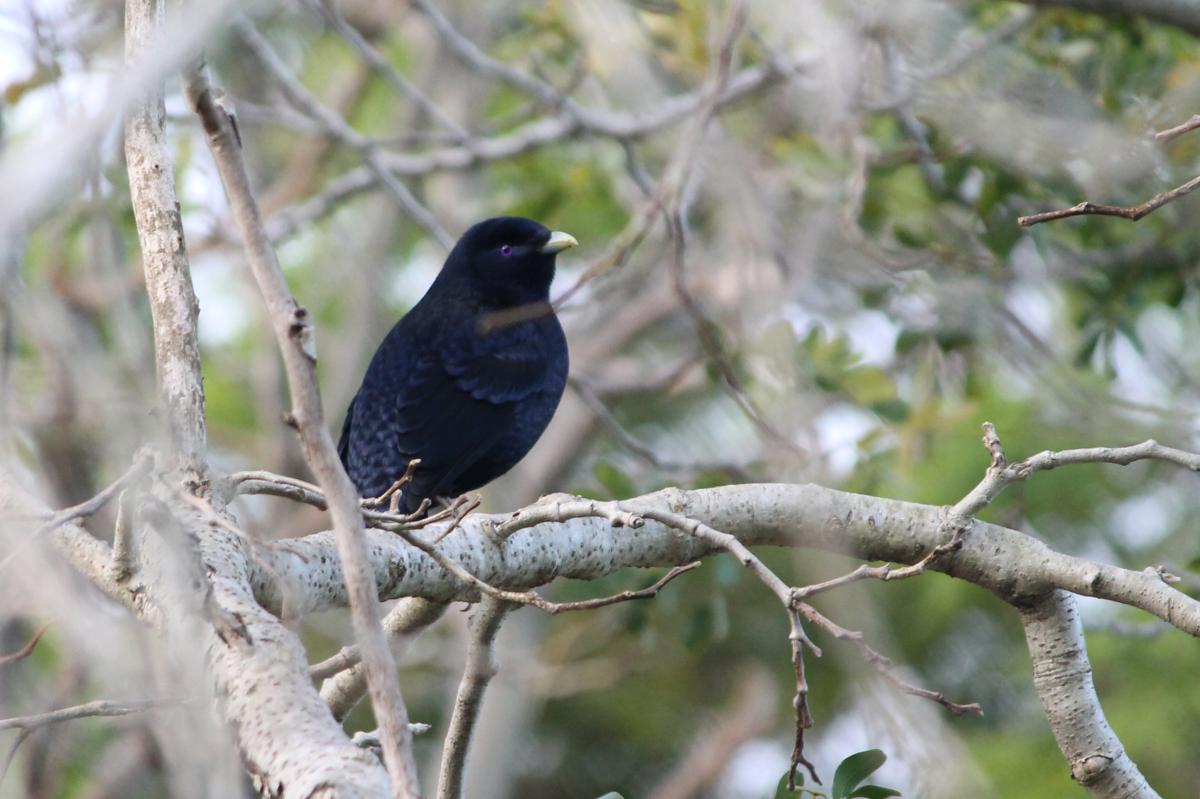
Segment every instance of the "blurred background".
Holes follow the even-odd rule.
[[[480,218],[515,213],[574,234],[582,246],[562,256],[554,291],[571,346],[572,384],[552,426],[522,466],[484,491],[484,510],[510,510],[553,490],[620,499],[664,487],[795,480],[924,503],[953,504],[979,480],[987,464],[978,425],[994,421],[1012,460],[1046,449],[1159,441],[1195,450],[1200,383],[1197,201],[1187,197],[1138,222],[1092,216],[1021,228],[1016,217],[1082,201],[1131,205],[1191,178],[1200,152],[1200,132],[1160,145],[1151,135],[1200,112],[1200,58],[1192,32],[1135,14],[1098,16],[1042,4],[917,0],[753,0],[725,78],[719,63],[730,3],[647,0],[519,2],[311,0],[255,6],[238,26],[192,27],[236,116],[263,211],[294,294],[317,316],[322,390],[334,433],[375,345],[434,278],[451,240]],[[0,161],[0,420],[3,454],[54,507],[83,501],[120,474],[155,429],[153,344],[121,143],[122,4],[101,0],[0,0],[0,79],[4,156]],[[489,694],[466,783],[471,797],[770,797],[788,764],[793,683],[785,619],[772,595],[723,555],[644,602],[549,618],[529,608],[515,613],[500,634],[501,671]],[[808,662],[814,718],[809,754],[826,780],[845,755],[878,746],[890,759],[874,780],[918,797],[1080,797],[1033,693],[1021,627],[1012,609],[979,588],[933,573],[897,584],[857,583],[814,602],[843,625],[861,630],[914,681],[985,708],[984,718],[956,717],[882,683],[851,647],[818,638],[826,657]],[[217,470],[264,469],[308,478],[294,435],[280,421],[288,401],[278,353],[201,132],[172,76],[168,81],[168,126],[197,294],[212,462]],[[165,679],[157,642],[49,557],[27,554],[0,574],[0,654],[18,649],[43,622],[54,623],[31,657],[0,671],[0,717],[33,713],[98,697],[134,698]],[[1165,465],[1070,467],[1013,487],[984,517],[1040,537],[1058,550],[1136,569],[1165,562],[1190,594],[1200,589],[1196,477]],[[1200,692],[1185,689],[1200,668],[1196,643],[1123,608],[1082,602],[1098,692],[1112,725],[1153,786],[1169,797],[1200,792]],[[22,744],[0,786],[0,797],[204,796],[205,754],[160,718],[85,719],[39,731]],[[456,606],[406,652],[401,680],[412,718],[434,725],[416,744],[429,782],[461,669],[466,612]],[[313,509],[267,498],[234,506],[244,527],[265,536],[301,536],[327,524]],[[851,570],[852,560],[804,550],[765,552],[770,566],[795,585]],[[348,614],[307,617],[300,626],[314,662],[351,640]],[[646,585],[659,575],[633,571],[547,589],[553,599],[578,599]],[[686,215],[687,249],[677,262],[654,201],[669,189]],[[381,187],[372,158],[392,169],[399,186]],[[369,710],[359,707],[347,727],[373,729]],[[196,9],[169,5],[180,31]],[[89,523],[103,537],[113,526],[108,512]],[[0,757],[16,737],[0,732]]]

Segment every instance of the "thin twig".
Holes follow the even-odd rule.
[[[331,27],[355,49],[364,61],[396,90],[447,130],[454,140],[461,143],[470,140],[472,134],[446,114],[443,110],[397,70],[390,60],[377,50],[337,9],[333,0],[308,0],[308,4],[316,9]]]
[[[1005,455],[994,425],[990,421],[982,424],[984,442],[990,453],[992,463],[981,482],[959,503],[952,508],[950,514],[962,523],[989,505],[1008,485],[1025,480],[1033,473],[1055,469],[1061,466],[1094,463],[1125,465],[1142,460],[1161,460],[1181,466],[1195,472],[1200,472],[1200,454],[1165,446],[1152,439],[1131,446],[1082,448],[1060,451],[1043,451],[1011,465]]]
[[[238,35],[259,62],[271,76],[291,103],[317,121],[338,141],[359,152],[364,162],[383,186],[392,196],[405,214],[429,233],[448,251],[455,242],[436,218],[381,160],[378,146],[358,132],[339,114],[321,103],[288,68],[263,36],[246,19],[239,19],[234,26]]]
[[[535,120],[507,133],[487,138],[477,137],[466,145],[445,147],[422,153],[382,153],[381,163],[396,177],[418,177],[438,172],[468,170],[494,161],[509,159],[572,138],[585,135],[607,138],[618,142],[639,140],[689,118],[706,102],[713,90],[710,82],[694,90],[660,100],[646,108],[631,112],[579,108],[574,114],[562,112]],[[325,216],[350,197],[377,187],[378,177],[371,168],[363,166],[353,169],[329,181],[321,193],[274,215],[269,222],[268,230],[271,241],[279,241],[307,228],[312,222]],[[785,76],[771,65],[754,65],[741,70],[730,78],[717,100],[718,110],[772,86]],[[643,226],[632,222],[626,233],[617,238],[621,246],[614,258],[620,263],[645,235],[631,235],[635,229]],[[639,218],[647,216],[652,223],[658,212],[656,208],[634,216]],[[798,60],[789,65],[794,71],[807,67],[809,62]]]
[[[36,715],[0,719],[0,730],[9,729],[25,729],[29,730],[53,724],[89,717],[114,717],[134,714],[161,707],[176,704],[177,700],[146,700],[131,702],[118,702],[106,700],[99,700]]]
[[[1191,193],[1200,186],[1200,175],[1181,185],[1158,194],[1139,204],[1127,207],[1097,204],[1085,200],[1070,208],[1022,216],[1017,219],[1019,225],[1028,227],[1044,222],[1084,215],[1112,216],[1137,221],[1160,208]],[[1178,125],[1155,133],[1152,137],[1157,144],[1164,145],[1185,134],[1200,127],[1200,115],[1193,115],[1190,119]]]
[[[842,627],[810,606],[800,602],[798,609],[813,624],[828,632],[838,639],[852,642],[859,650],[864,660],[873,667],[882,676],[905,693],[932,701],[944,707],[955,716],[968,713],[983,716],[983,708],[977,703],[960,704],[950,701],[942,693],[923,688],[908,682],[895,673],[895,664],[868,644],[861,632],[847,629]]]
[[[1200,127],[1200,114],[1196,114],[1186,121],[1178,125],[1155,133],[1154,137],[1157,142],[1161,144],[1166,144],[1171,142],[1175,139]]]
[[[40,626],[35,632],[28,642],[18,650],[8,655],[0,656],[0,668],[22,660],[31,655],[40,640],[50,626],[52,622],[47,622]]]
[[[1084,215],[1095,215],[1119,217],[1133,221],[1137,221],[1161,207],[1189,194],[1200,186],[1200,175],[1173,189],[1160,193],[1138,205],[1126,207],[1097,204],[1085,201],[1066,209],[1045,212],[1019,217],[1017,221],[1022,227],[1029,227],[1044,222]]]
[[[43,523],[17,545],[0,563],[0,574],[29,546],[42,536],[62,526],[80,518],[93,515],[100,510],[129,484],[148,473],[153,463],[153,455],[149,449],[142,449],[135,455],[133,463],[123,475],[89,499],[74,506],[49,514]]]
[[[421,458],[414,458],[409,460],[404,472],[384,493],[377,497],[363,499],[361,503],[364,507],[377,507],[386,503],[400,492],[404,486],[411,482],[416,469],[421,463]],[[396,508],[390,508],[391,512],[396,512]]]
[[[3,763],[0,767],[0,783],[1,785],[20,747],[25,741],[29,737],[34,733],[37,728],[21,728],[8,751]]]
[[[300,479],[263,470],[249,470],[232,473],[229,478],[235,493],[245,495],[271,495],[307,504],[326,511],[328,507],[323,491],[318,486]],[[394,531],[398,529],[420,529],[440,522],[453,515],[461,504],[470,502],[468,498],[461,497],[448,507],[434,514],[425,515],[431,503],[429,499],[424,499],[417,509],[407,514],[373,510],[367,506],[374,503],[371,499],[360,500],[362,516],[367,526]]]

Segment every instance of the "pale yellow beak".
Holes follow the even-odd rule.
[[[578,242],[574,237],[567,233],[559,231],[554,231],[547,242],[541,247],[540,252],[544,254],[555,254],[567,249],[578,246]]]

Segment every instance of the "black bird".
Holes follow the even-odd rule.
[[[377,350],[348,409],[339,444],[340,457],[362,497],[378,497],[402,476],[411,459],[421,459],[403,493],[399,507],[410,514],[425,500],[457,496],[486,484],[509,470],[525,456],[547,427],[564,392],[568,371],[568,350],[563,330],[548,301],[557,253],[578,243],[569,233],[553,232],[533,220],[503,216],[475,224],[459,239],[427,293],[391,330]]]

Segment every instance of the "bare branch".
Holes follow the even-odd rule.
[[[1053,591],[1032,606],[1021,609],[1021,617],[1032,661],[1033,684],[1040,698],[1052,731],[1076,781],[1098,799],[1151,799],[1158,796],[1129,757],[1115,732],[1107,722],[1097,696],[1074,597],[1062,591]]]
[[[37,629],[28,642],[18,650],[7,655],[0,656],[0,668],[22,660],[32,654],[36,646],[49,627],[51,623],[47,622]]]
[[[626,112],[578,108],[574,114],[562,112],[530,122],[508,133],[488,138],[474,138],[468,144],[441,148],[420,154],[380,153],[381,163],[396,177],[416,177],[444,171],[462,171],[498,160],[509,159],[540,148],[582,135],[598,136],[621,142],[635,141],[689,118],[710,96],[713,87],[710,82],[694,90],[661,100],[643,110]],[[359,167],[329,181],[322,193],[302,203],[282,211],[269,220],[268,231],[272,242],[284,239],[329,213],[347,198],[376,187],[379,179],[369,167]],[[770,65],[755,65],[741,70],[730,77],[716,104],[718,110],[778,83],[785,75]],[[789,64],[793,71],[807,68],[808,61],[797,60]]]
[[[184,80],[187,97],[201,119],[256,281],[266,303],[283,358],[293,405],[292,411],[305,456],[322,487],[330,507],[356,632],[363,651],[369,686],[384,742],[384,760],[391,778],[393,796],[416,797],[420,794],[412,753],[409,721],[395,673],[395,665],[381,627],[377,590],[368,561],[357,493],[342,467],[324,421],[320,395],[317,389],[313,324],[306,310],[293,299],[265,232],[228,114],[219,106],[213,95],[202,63],[187,72]]]
[[[1099,447],[1058,451],[1043,451],[1015,464],[1009,464],[993,423],[983,422],[984,442],[990,453],[992,461],[982,481],[950,511],[950,515],[963,524],[989,504],[1009,485],[1025,480],[1033,473],[1055,469],[1061,466],[1091,463],[1105,463],[1124,465],[1146,459],[1166,461],[1200,473],[1200,455],[1162,445],[1151,439],[1138,444],[1124,447]]]
[[[352,710],[367,690],[366,672],[360,661],[359,646],[345,647],[332,657],[309,668],[309,675],[315,679],[325,679],[319,692],[335,718],[341,720]],[[402,598],[385,616],[382,623],[397,658],[414,638],[441,617],[447,607],[446,603],[428,601],[420,598]]]
[[[343,17],[332,0],[308,0],[308,4],[314,7],[324,18],[329,25],[357,51],[362,59],[388,82],[398,94],[402,95],[448,131],[451,136],[460,143],[471,139],[471,133],[456,122],[397,70],[389,60],[367,41],[365,37]]]
[[[844,628],[811,607],[801,604],[800,611],[816,625],[830,633],[838,639],[852,642],[859,650],[864,660],[875,669],[878,673],[904,693],[932,701],[944,707],[954,715],[972,714],[982,716],[984,711],[978,703],[961,704],[950,701],[941,692],[937,692],[915,685],[900,677],[895,671],[895,663],[869,645],[861,632]]]
[[[463,777],[467,753],[486,689],[498,669],[495,652],[495,640],[504,617],[514,606],[506,602],[485,597],[479,609],[469,622],[471,636],[462,677],[444,743],[436,799],[460,799],[463,792]]]
[[[1181,124],[1156,132],[1154,135],[1155,140],[1161,144],[1166,144],[1171,142],[1175,139],[1200,127],[1200,114],[1196,114]]]
[[[24,729],[29,730],[48,725],[89,717],[111,717],[129,715],[176,703],[175,701],[151,700],[124,703],[105,700],[98,700],[87,703],[31,716],[0,719],[0,729]]]
[[[141,449],[135,455],[133,463],[123,475],[89,499],[74,506],[55,512],[46,514],[48,518],[7,555],[0,563],[1,574],[24,550],[42,536],[78,519],[95,514],[101,509],[127,486],[142,477],[150,471],[154,460],[150,449]]]
[[[1084,215],[1112,216],[1137,221],[1160,208],[1189,194],[1200,186],[1200,175],[1170,190],[1160,193],[1137,205],[1127,207],[1097,204],[1085,200],[1070,208],[1022,216],[1017,219],[1019,225],[1028,227],[1044,222]],[[1158,132],[1153,135],[1153,140],[1160,145],[1164,145],[1185,134],[1200,127],[1200,115],[1193,115],[1190,119],[1178,125]]]
[[[1017,221],[1022,227],[1029,227],[1044,222],[1084,215],[1095,215],[1121,217],[1133,221],[1137,221],[1156,210],[1191,193],[1200,186],[1200,175],[1166,192],[1160,193],[1138,205],[1126,207],[1096,204],[1086,201],[1080,203],[1067,209],[1045,212],[1019,217]]]
[[[189,480],[198,486],[203,485],[207,469],[205,403],[196,331],[198,305],[192,283],[179,203],[175,189],[173,161],[166,140],[162,77],[148,85],[131,105],[125,128],[125,149],[131,200],[142,254],[147,293],[154,326],[155,358],[158,387],[175,455]],[[130,69],[161,44],[164,10],[162,2],[132,0],[125,5],[125,64]]]
[[[436,218],[384,164],[377,146],[359,133],[339,114],[323,105],[287,67],[267,42],[244,17],[235,23],[235,29],[249,50],[279,86],[289,101],[321,124],[330,135],[343,144],[358,151],[375,177],[393,197],[406,215],[423,228],[448,251],[455,243]]]

